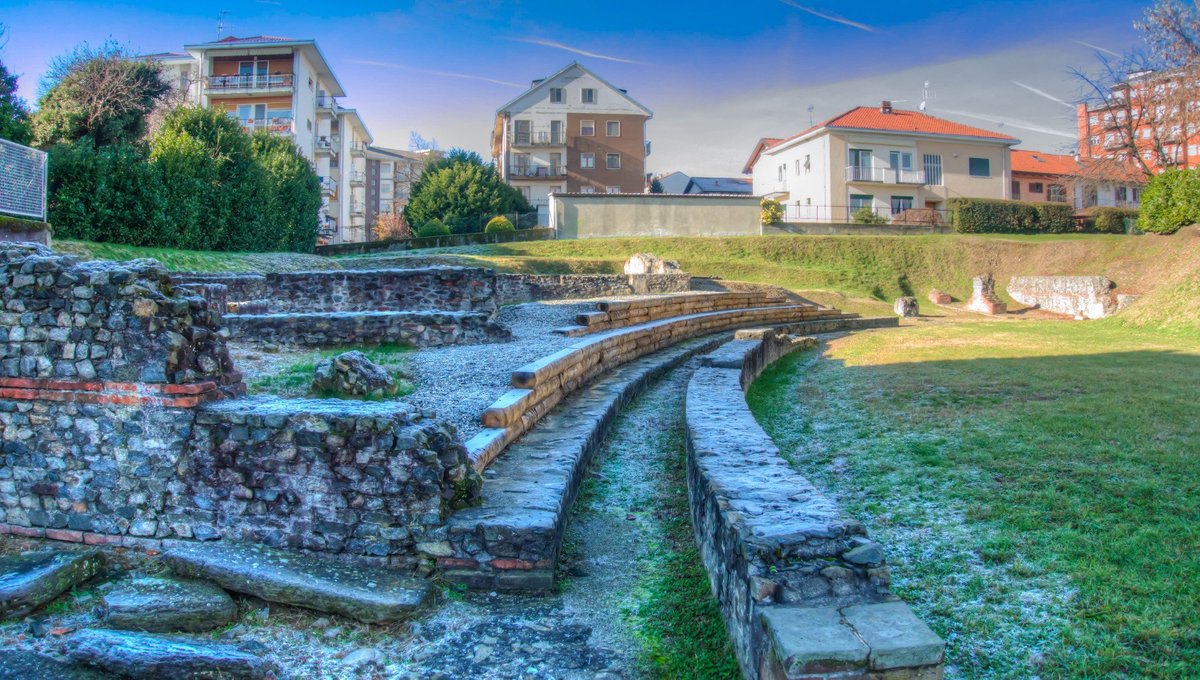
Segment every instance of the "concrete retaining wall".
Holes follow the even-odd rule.
[[[733,196],[661,194],[563,194],[552,194],[550,204],[551,226],[557,228],[559,239],[613,237],[669,236],[744,236],[761,234],[759,198],[751,196]]]
[[[771,362],[801,345],[786,335],[767,332],[758,340],[734,340],[706,357],[688,385],[686,408],[689,498],[697,543],[745,678],[827,678],[898,679],[941,678],[944,643],[889,592],[890,575],[882,547],[870,540],[863,526],[790,466],[752,416],[742,392]]]

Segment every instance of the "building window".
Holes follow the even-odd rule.
[[[940,186],[942,183],[942,160],[940,155],[932,154],[925,154],[923,160],[926,184],[933,186]]]
[[[981,158],[969,157],[969,175],[973,177],[990,177],[990,159],[986,158]]]
[[[580,153],[580,169],[591,169],[595,168],[595,157],[594,153]]]
[[[607,121],[606,126],[606,136],[611,137],[619,137],[621,134],[621,125],[619,121]]]
[[[784,181],[787,167],[786,164],[781,164],[777,170],[777,179],[780,183]]]
[[[891,196],[891,213],[893,216],[898,215],[912,208],[913,202],[913,197],[909,196]]]
[[[617,194],[621,193],[621,188],[618,186],[608,186],[606,189],[608,194]]]
[[[1040,182],[1031,182],[1029,185],[1029,189],[1030,193],[1040,194],[1044,192],[1044,184]]]
[[[610,170],[615,170],[620,169],[621,165],[620,153],[610,153],[606,155],[606,168]]]
[[[1115,197],[1118,202],[1126,202],[1128,199],[1128,191],[1127,187],[1121,186],[1123,187],[1116,187],[1115,193]]]
[[[592,104],[596,103],[596,90],[592,88],[583,88],[581,91],[581,102],[585,104]]]
[[[796,159],[795,162],[795,174],[800,176],[801,172],[801,163],[800,159]]]
[[[564,99],[564,94],[562,88],[550,88],[550,103],[562,103]]]
[[[595,192],[594,187],[589,186],[585,186],[581,188],[581,194],[594,194]]]
[[[1011,183],[1011,198],[1014,200],[1020,200],[1021,192],[1021,183],[1014,179]]]
[[[580,136],[595,136],[595,120],[580,120]]]
[[[1062,185],[1052,184],[1048,188],[1048,201],[1055,202],[1066,202],[1066,193],[1064,188]]]

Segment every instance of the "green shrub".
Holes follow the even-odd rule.
[[[949,201],[951,220],[956,230],[961,233],[1064,233],[1076,230],[1070,204],[1058,202],[1036,203],[1009,200],[970,198],[954,198]]]
[[[1111,207],[1102,207],[1097,209],[1093,215],[1089,217],[1087,224],[1090,229],[1099,233],[1122,234],[1127,233],[1126,220],[1138,220],[1138,211],[1134,209]]]
[[[450,228],[440,220],[435,218],[428,221],[419,228],[417,232],[417,237],[426,237],[447,236],[451,234]]]
[[[485,233],[505,233],[515,231],[515,227],[507,217],[501,216],[495,216],[487,224],[484,230]]]
[[[1200,173],[1196,170],[1185,170],[1169,169],[1151,178],[1141,197],[1141,208],[1137,223],[1139,229],[1146,232],[1165,234],[1173,234],[1182,227],[1200,222]]]
[[[784,214],[783,208],[779,201],[764,197],[760,203],[760,219],[762,224],[770,225],[778,223],[782,221]]]
[[[887,218],[876,214],[873,209],[867,206],[863,206],[854,211],[851,217],[852,222],[856,224],[875,225],[887,223]]]

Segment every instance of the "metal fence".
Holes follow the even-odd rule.
[[[784,222],[811,223],[856,223],[934,226],[948,226],[952,222],[950,214],[943,208],[921,208],[913,207],[910,202],[897,202],[891,206],[881,206],[875,205],[865,206],[870,215],[869,222],[863,219],[867,215],[863,211],[864,205],[808,205],[784,204]]]
[[[41,151],[5,140],[0,138],[0,212],[45,221],[47,209],[47,154]]]

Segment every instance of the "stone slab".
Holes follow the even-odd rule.
[[[150,632],[203,632],[228,624],[236,617],[237,608],[231,597],[223,590],[206,582],[160,577],[141,577],[120,581],[102,597],[105,610],[105,624],[112,628]]]
[[[843,673],[867,668],[870,649],[843,620],[837,607],[810,608],[781,606],[764,608],[761,617],[770,638],[775,658],[782,668],[786,679],[824,673]]]
[[[367,623],[380,623],[408,618],[433,601],[434,589],[429,582],[404,576],[392,570],[350,564],[328,559],[252,545],[231,543],[182,544],[172,548],[162,557],[174,572],[182,576],[209,580],[230,591],[252,595],[264,600],[338,614]]]
[[[8,557],[0,558],[0,618],[19,617],[31,612],[54,599],[72,587],[84,582],[97,575],[103,567],[103,556],[97,551],[66,551],[44,550]]]
[[[67,640],[66,649],[68,655],[77,662],[100,668],[106,671],[137,680],[158,680],[166,678],[258,679],[267,677],[273,670],[271,664],[232,645],[143,633],[97,629],[85,629],[75,633]]]
[[[6,680],[115,680],[119,677],[103,670],[74,665],[69,662],[27,650],[17,649],[0,650],[0,676]]]
[[[937,665],[942,662],[945,644],[924,622],[917,618],[905,602],[896,601],[849,606],[843,609],[842,613],[846,620],[870,648],[870,665],[873,670],[883,670]]]

